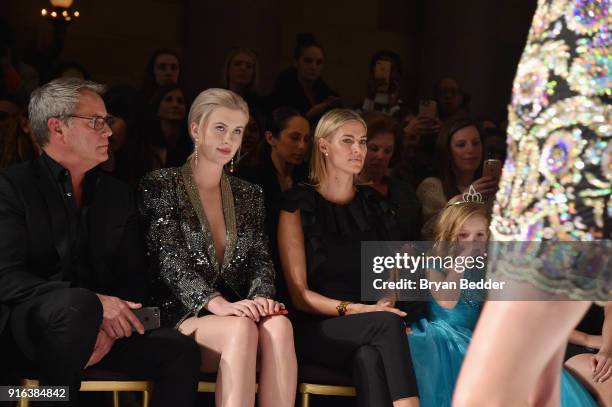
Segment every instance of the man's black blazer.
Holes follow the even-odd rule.
[[[142,236],[140,231],[138,213],[134,195],[129,186],[99,171],[87,218],[89,236],[87,250],[89,254],[91,269],[83,271],[78,277],[79,285],[68,281],[61,281],[56,277],[67,270],[71,265],[69,225],[59,188],[54,184],[41,157],[14,166],[0,172],[0,334],[4,331],[12,307],[39,295],[63,288],[80,286],[102,294],[113,295],[128,300],[143,302],[146,297],[146,288],[149,282],[146,271]]]

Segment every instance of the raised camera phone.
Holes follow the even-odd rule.
[[[501,177],[502,171],[502,165],[500,160],[494,159],[487,159],[484,163],[483,172],[483,176],[491,177],[497,179]]]
[[[419,104],[419,111],[418,116],[427,117],[433,119],[435,119],[437,115],[437,105],[436,101],[432,100],[421,100]]]

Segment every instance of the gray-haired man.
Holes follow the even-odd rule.
[[[194,405],[200,360],[199,349],[192,339],[167,328],[146,332],[132,311],[146,298],[147,276],[134,196],[129,187],[94,168],[108,159],[109,118],[100,94],[103,89],[99,84],[72,79],[57,79],[33,91],[29,107],[32,131],[43,152],[38,159],[17,165],[0,172],[0,326],[0,338],[3,369],[7,369],[6,359],[15,374],[34,374],[20,369],[29,364],[44,385],[71,385],[71,403],[76,405],[80,375],[86,367],[95,365],[155,380],[152,405]]]

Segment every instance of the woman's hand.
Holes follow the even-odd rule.
[[[612,354],[600,351],[600,352],[592,356],[591,360],[591,364],[593,375],[593,381],[597,383],[603,383],[612,377]]]
[[[277,301],[263,297],[257,297],[253,300],[259,307],[261,316],[267,316],[280,311],[280,310],[285,309],[285,305]]]
[[[483,197],[487,197],[494,196],[497,192],[499,188],[499,179],[491,177],[486,176],[478,179],[471,184],[477,192],[483,195]],[[469,186],[467,191],[463,191],[464,193],[469,191]]]
[[[229,302],[221,296],[218,296],[209,301],[207,308],[213,314],[221,316],[235,316],[246,317],[258,323],[262,315],[263,307],[255,302],[254,300],[243,300],[235,302]]]
[[[357,314],[371,312],[377,312],[382,311],[395,313],[401,317],[405,317],[407,313],[396,308],[392,307],[388,305],[374,304],[371,305],[358,303],[352,303],[347,305],[346,309],[347,311],[347,315]]]

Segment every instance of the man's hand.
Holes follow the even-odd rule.
[[[112,347],[114,343],[114,339],[110,338],[104,330],[100,329],[93,352],[85,366],[87,368],[96,364],[102,360],[105,355],[109,352]]]
[[[123,300],[119,298],[100,294],[96,294],[101,302],[103,309],[103,320],[101,329],[112,339],[116,339],[131,336],[132,332],[132,326],[138,333],[142,334],[145,332],[144,327],[132,311],[134,309],[140,309],[143,305]]]

